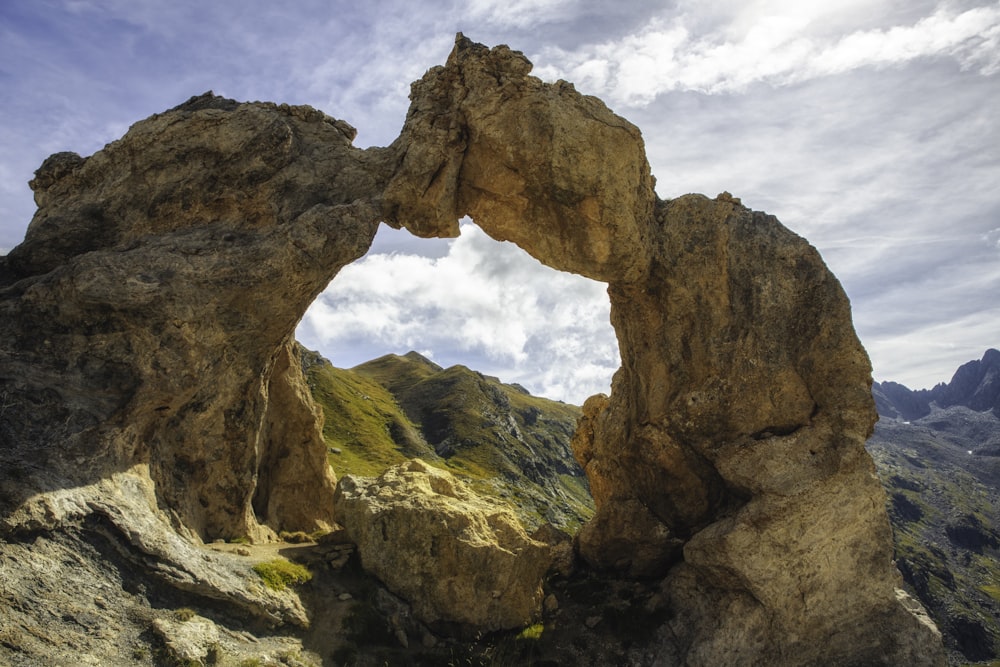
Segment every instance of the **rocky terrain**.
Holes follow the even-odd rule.
[[[526,627],[511,640],[519,664],[532,637],[547,636],[543,659],[570,664],[944,664],[940,633],[899,585],[884,494],[864,446],[876,418],[868,359],[854,332],[846,296],[813,247],[766,214],[749,210],[729,194],[658,199],[638,129],[566,82],[547,84],[530,76],[531,62],[505,45],[489,49],[459,36],[446,65],[432,68],[411,88],[411,106],[399,138],[388,148],[355,149],[351,126],[308,107],[237,102],[206,94],[134,125],[124,137],[88,158],[62,152],[47,159],[32,182],[38,209],[22,243],[0,260],[0,538],[0,649],[10,664],[389,663],[364,636],[389,634],[414,662],[478,656],[496,663],[505,641],[486,639],[494,628]],[[346,475],[336,492],[322,412],[312,399],[290,336],[304,311],[340,268],[366,251],[380,221],[422,236],[454,236],[464,214],[497,240],[511,240],[544,264],[607,282],[622,362],[609,395],[588,399],[571,444],[595,500],[595,515],[576,533],[570,558],[556,531],[519,531],[505,515],[471,501],[464,483],[413,460],[372,481]],[[412,397],[398,404],[440,458],[476,449],[453,423],[432,420]],[[493,580],[472,584],[498,602],[463,616],[461,592],[483,563],[503,563],[523,574],[518,588]],[[450,586],[408,586],[407,571],[424,572],[412,558],[448,564]],[[280,537],[311,545],[301,568],[266,551]],[[446,544],[399,528],[437,518],[458,536]],[[489,429],[510,428],[496,395],[482,406]],[[343,610],[372,574],[384,578],[358,607]]]
[[[867,447],[874,457],[889,498],[897,561],[905,580],[926,607],[942,631],[954,665],[1000,658],[1000,456],[1000,420],[995,409],[1000,395],[1000,353],[989,349],[981,360],[964,364],[949,383],[916,392],[896,383],[878,383],[873,388],[881,418]]]
[[[593,503],[582,468],[573,458],[570,442],[581,413],[579,407],[530,395],[522,386],[510,385],[459,365],[444,369],[415,352],[381,357],[350,369],[337,369],[317,354],[302,349],[302,359],[308,385],[325,418],[324,435],[331,453],[329,462],[338,472],[376,476],[389,466],[416,457],[453,472],[467,480],[481,494],[507,501],[531,531],[546,521],[560,529],[573,532],[593,514]]]

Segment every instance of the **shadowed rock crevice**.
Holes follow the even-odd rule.
[[[639,130],[566,82],[546,84],[529,75],[531,63],[517,51],[474,44],[460,35],[446,66],[432,68],[411,90],[411,106],[400,136],[389,148],[355,149],[353,128],[311,108],[261,103],[244,104],[205,95],[134,125],[125,136],[89,158],[60,153],[45,162],[33,182],[38,209],[23,243],[0,261],[0,439],[0,465],[5,472],[0,530],[65,525],[102,508],[130,539],[166,562],[183,563],[194,541],[325,527],[333,520],[334,477],[325,460],[318,414],[305,387],[291,337],[301,315],[340,268],[367,252],[379,220],[422,236],[454,236],[465,214],[496,240],[511,240],[546,265],[607,283],[622,361],[609,395],[588,399],[574,442],[575,455],[588,474],[598,513],[577,535],[577,551],[590,566],[634,577],[661,577],[670,620],[649,638],[650,649],[691,664],[941,664],[940,636],[898,591],[884,496],[863,446],[875,420],[869,361],[852,327],[849,301],[813,247],[766,214],[750,211],[729,194],[657,199]],[[423,605],[427,591],[416,590],[413,608],[456,622],[506,628],[517,622],[492,608],[470,618]],[[544,568],[516,560],[512,568],[540,581]],[[536,585],[521,591],[531,607],[541,600]],[[219,595],[240,595],[237,581]],[[360,520],[355,539],[369,534]]]

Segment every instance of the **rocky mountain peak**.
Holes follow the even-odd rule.
[[[1000,351],[991,348],[986,351],[981,359],[967,362],[958,368],[948,383],[940,383],[930,389],[912,390],[903,385],[891,381],[873,384],[873,392],[879,414],[889,418],[918,419],[931,413],[932,405],[942,408],[953,406],[963,406],[979,412],[990,411],[1000,418]]]

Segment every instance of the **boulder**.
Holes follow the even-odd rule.
[[[388,469],[376,479],[345,475],[339,481],[334,503],[338,519],[356,543],[363,567],[384,582],[393,592],[407,600],[420,620],[437,628],[476,631],[490,631],[527,626],[539,617],[544,596],[541,584],[555,557],[548,544],[531,539],[510,509],[479,497],[451,474],[415,459]]]

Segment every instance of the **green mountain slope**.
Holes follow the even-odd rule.
[[[593,514],[593,503],[582,471],[573,458],[569,444],[581,409],[528,394],[524,389],[460,366],[444,369],[413,351],[403,356],[387,355],[350,369],[338,369],[314,352],[302,351],[303,368],[309,387],[325,415],[324,435],[330,448],[330,460],[337,474],[375,475],[391,464],[416,456],[466,478],[478,491],[508,501],[530,528],[545,521],[571,531]]]
[[[890,517],[893,527],[897,563],[906,581],[928,609],[941,630],[953,665],[996,660],[1000,655],[1000,469],[1000,421],[989,412],[979,412],[959,405],[943,409],[933,406],[927,416],[911,421],[882,417],[868,445],[888,496]]]

